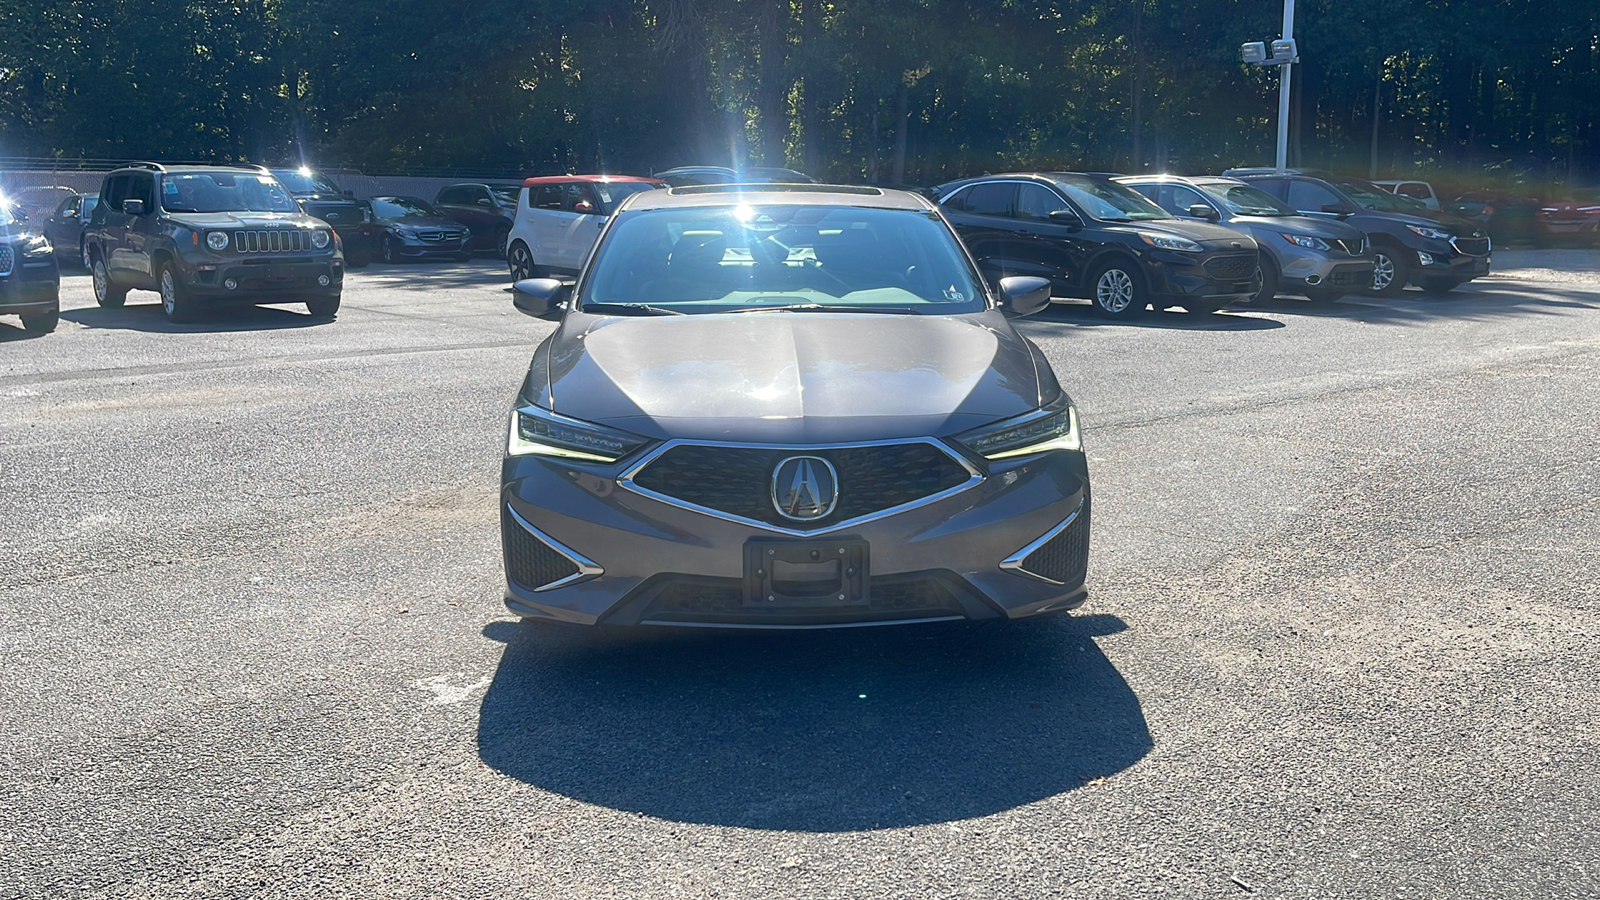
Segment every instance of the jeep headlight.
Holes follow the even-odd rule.
[[[1452,240],[1453,236],[1449,232],[1438,229],[1423,226],[1407,225],[1406,227],[1414,233],[1425,238],[1436,240],[1447,241]]]
[[[1325,252],[1330,250],[1330,245],[1322,239],[1314,236],[1284,233],[1282,238],[1291,243],[1304,248]]]
[[[545,455],[609,463],[623,457],[649,442],[644,437],[563,416],[535,406],[526,406],[514,410],[511,416],[507,452],[509,456]]]
[[[312,231],[311,240],[313,246],[318,249],[323,249],[329,246],[331,238],[328,230],[319,228]]]
[[[988,459],[996,460],[1057,450],[1081,451],[1082,446],[1076,411],[1064,392],[1058,399],[1037,411],[969,431],[957,436],[956,440]]]
[[[1154,232],[1141,232],[1137,234],[1144,242],[1152,246],[1162,249],[1187,252],[1199,252],[1203,249],[1197,242],[1181,237]]]
[[[230,241],[230,237],[228,233],[224,231],[212,231],[207,234],[206,239],[206,243],[209,248],[215,251],[221,251],[226,249],[229,245]]]
[[[22,256],[35,258],[47,256],[53,254],[53,247],[44,235],[34,235],[21,244]]]

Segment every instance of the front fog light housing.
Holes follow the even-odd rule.
[[[324,249],[329,245],[330,241],[329,231],[323,229],[314,229],[311,236],[312,245],[318,249]]]
[[[511,416],[507,454],[511,456],[542,455],[609,463],[622,458],[648,442],[644,437],[559,415],[541,408],[529,406],[516,409]]]
[[[206,243],[209,248],[216,251],[221,251],[228,247],[230,240],[228,233],[220,231],[214,231],[207,234],[206,239]]]
[[[958,435],[956,440],[986,458],[996,460],[1058,450],[1082,451],[1082,445],[1076,411],[1064,394],[1059,399],[1035,413],[1003,421]]]

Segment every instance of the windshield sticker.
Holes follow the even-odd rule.
[[[177,195],[179,191],[178,185],[172,181],[164,181],[163,186],[164,193],[168,195]]]
[[[943,291],[944,298],[951,302],[962,302],[966,299],[963,293],[953,285]]]

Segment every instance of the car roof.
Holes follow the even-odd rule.
[[[1194,184],[1247,184],[1243,180],[1234,177],[1211,175],[1179,175],[1167,173],[1126,176],[1121,176],[1113,180],[1120,183],[1129,184],[1173,183]]]
[[[773,204],[825,206],[829,205],[926,211],[935,208],[926,198],[911,192],[863,186],[813,184],[750,184],[746,185],[700,185],[676,187],[633,194],[626,202],[628,210],[727,206],[734,203],[745,205]]]
[[[523,182],[523,187],[532,187],[540,185],[576,182],[593,183],[643,183],[661,186],[665,186],[665,183],[655,178],[634,176],[597,174],[576,174],[574,175],[528,177]]]

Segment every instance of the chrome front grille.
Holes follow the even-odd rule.
[[[6,276],[11,274],[15,264],[15,256],[12,247],[8,245],[0,245],[0,276]]]
[[[301,229],[275,229],[273,230],[240,230],[233,233],[233,247],[237,253],[275,253],[304,252],[312,249],[310,231]]]
[[[439,243],[459,240],[462,236],[461,232],[447,231],[417,231],[418,240],[431,243]]]
[[[1365,252],[1366,248],[1366,240],[1364,236],[1361,240],[1334,240],[1332,243],[1344,250],[1347,253],[1354,256],[1358,256]]]

